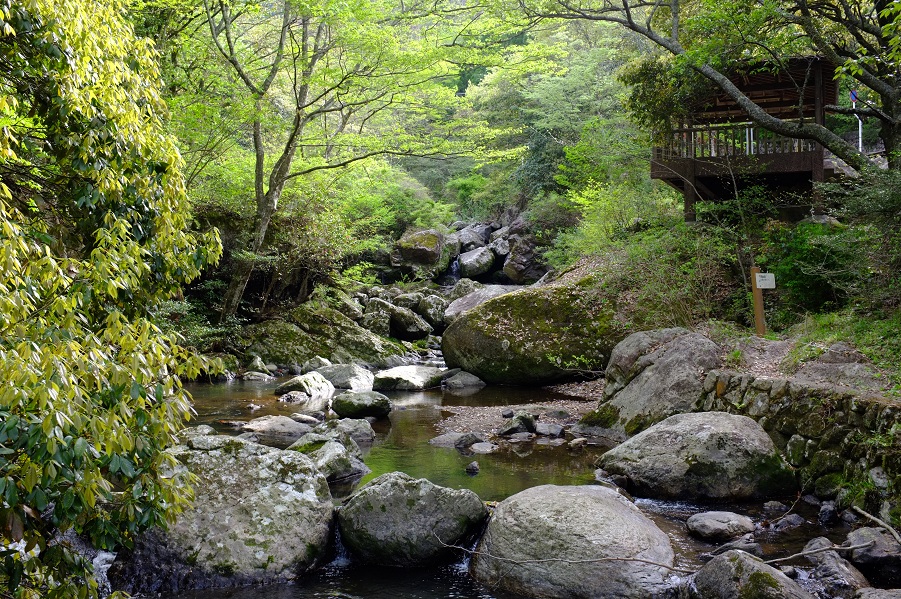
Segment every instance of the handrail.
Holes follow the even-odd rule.
[[[669,145],[654,148],[654,158],[660,160],[684,158],[718,158],[758,155],[799,153],[816,151],[817,145],[815,141],[784,137],[748,123],[741,124],[709,125],[677,129],[673,131]]]

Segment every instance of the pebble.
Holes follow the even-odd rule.
[[[581,449],[585,447],[588,443],[588,439],[583,437],[579,437],[581,438],[576,438],[572,440],[568,444],[570,448],[575,449]]]
[[[477,461],[473,461],[466,466],[465,470],[467,474],[474,475],[479,473],[480,467]]]

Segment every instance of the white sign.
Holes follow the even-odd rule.
[[[756,287],[759,289],[776,289],[775,275],[771,273],[756,273],[755,277],[756,279]]]

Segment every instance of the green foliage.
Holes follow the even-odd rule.
[[[894,387],[896,393],[901,393],[901,368],[897,359],[901,352],[901,313],[896,312],[881,316],[858,311],[852,307],[837,311],[821,314],[809,314],[799,323],[790,328],[787,332],[798,339],[798,343],[786,360],[785,367],[792,370],[802,362],[815,358],[835,343],[841,341],[850,342],[879,368],[886,372]]]
[[[580,255],[599,255],[608,249],[616,240],[629,234],[629,230],[637,231],[654,224],[677,218],[677,206],[675,193],[661,186],[639,185],[628,182],[607,183],[593,183],[578,191],[571,191],[566,197],[567,202],[578,212],[581,218],[577,226],[560,234],[553,249],[545,254],[552,265],[559,267],[574,262]]]
[[[777,289],[782,311],[790,314],[840,307],[851,297],[861,293],[870,276],[869,262],[866,258],[870,246],[874,241],[872,231],[867,228],[852,228],[836,225],[826,225],[810,222],[803,222],[793,226],[773,220],[764,231],[764,243],[758,255],[758,265],[776,275]]]
[[[0,1],[0,287],[0,498],[0,597],[93,597],[97,591],[88,564],[74,555],[65,542],[50,543],[60,531],[75,530],[100,548],[114,548],[147,527],[161,525],[182,510],[191,490],[165,451],[190,413],[190,401],[178,377],[195,376],[210,365],[182,348],[178,335],[164,334],[147,315],[220,255],[216,236],[200,237],[189,233],[181,159],[172,140],[163,133],[159,73],[150,44],[137,39],[124,18],[122,1],[87,4],[73,0]]]

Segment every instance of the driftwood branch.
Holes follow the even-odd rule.
[[[785,557],[765,561],[764,563],[769,564],[777,563],[792,560],[796,558],[812,555],[829,551],[847,551],[865,548],[872,546],[875,542],[871,541],[866,543],[858,545],[846,546],[833,545],[828,547],[824,547],[801,552]]]
[[[890,533],[899,544],[901,544],[901,535],[889,524],[856,506],[852,506],[853,511],[878,524]]]
[[[575,559],[555,558],[533,559],[518,560],[496,556],[487,552],[468,549],[464,547],[445,543],[435,534],[434,536],[443,547],[462,551],[470,555],[478,555],[487,557],[492,559],[517,565],[544,563],[562,563],[575,564],[590,563],[613,562],[637,562],[663,568],[672,571],[687,574],[692,574],[696,571],[679,568],[665,564],[639,558],[617,558],[611,557],[587,559]]]

